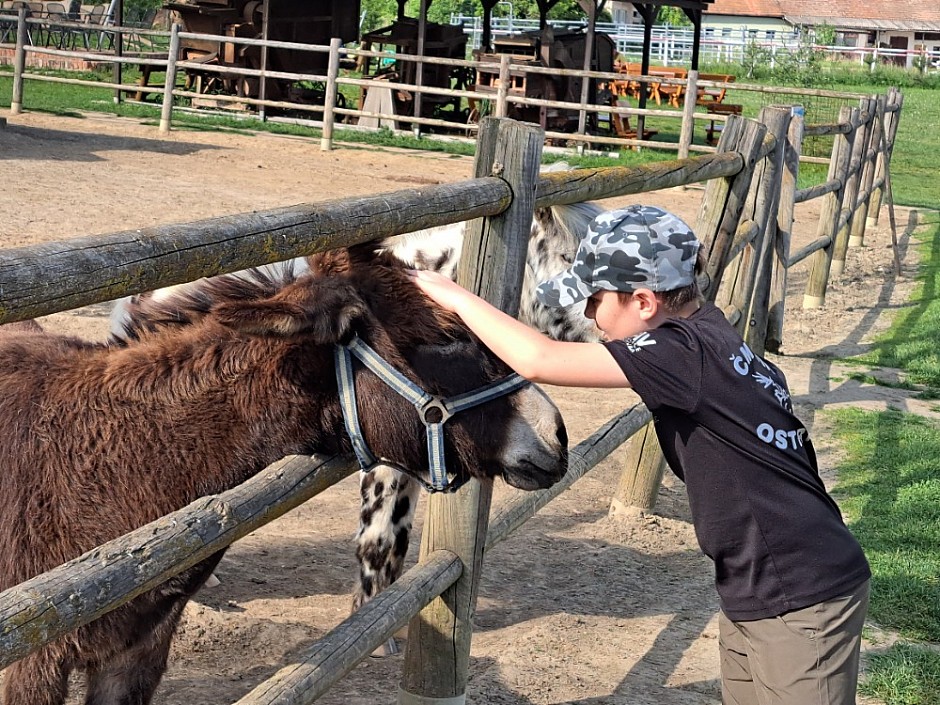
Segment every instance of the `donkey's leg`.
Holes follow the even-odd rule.
[[[400,576],[408,548],[411,528],[420,488],[416,482],[388,466],[378,466],[371,471],[360,474],[360,490],[362,501],[356,554],[359,564],[359,581],[353,599],[353,611],[358,609],[393,582]],[[398,649],[394,637],[372,655],[383,656],[397,653]]]
[[[186,604],[213,571],[222,555],[221,551],[160,586],[130,605],[130,609],[105,628],[111,643],[123,645],[94,667],[87,667],[87,692],[85,705],[149,705],[166,669],[171,643]]]
[[[68,676],[72,668],[57,651],[46,647],[12,664],[5,672],[2,702],[6,705],[60,705],[65,702],[68,689]]]

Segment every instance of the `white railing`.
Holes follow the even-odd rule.
[[[796,31],[788,33],[751,29],[742,27],[727,34],[718,34],[707,27],[702,38],[701,50],[703,60],[739,60],[745,47],[752,41],[757,41],[768,47],[795,48],[799,46],[800,34]],[[691,28],[665,24],[652,27],[651,56],[662,63],[687,60],[691,57],[694,34]],[[643,25],[597,22],[596,27],[597,32],[609,35],[614,42],[619,53],[629,58],[641,57],[643,44]],[[501,17],[492,19],[491,28],[493,37],[508,36],[525,32],[539,31],[538,20]],[[463,25],[464,31],[470,36],[472,48],[479,48],[482,34],[482,17],[451,14],[451,25]],[[583,30],[588,26],[586,21],[551,20],[549,24],[556,30]]]
[[[802,48],[800,31],[785,32],[741,26],[735,29],[704,27],[700,47],[700,58],[703,63],[720,62],[742,62],[749,47],[753,44],[766,51],[768,66],[774,69],[779,51],[795,51]],[[886,58],[897,58],[899,65],[908,68],[916,67],[919,61],[925,61],[926,70],[940,70],[940,51],[932,51],[863,47],[812,45],[812,49],[823,52],[830,59],[841,58],[870,66],[872,71]],[[666,64],[691,61],[694,33],[691,28],[664,24],[652,27],[650,55],[655,63]],[[643,26],[638,24],[622,24],[598,22],[596,31],[610,36],[620,54],[629,59],[640,59],[643,48]],[[538,32],[539,20],[508,17],[494,17],[491,23],[492,37],[497,38],[528,32]],[[451,25],[463,25],[465,33],[469,35],[472,48],[480,48],[482,33],[482,17],[451,14]],[[584,30],[588,26],[586,21],[549,20],[549,24],[556,30]]]

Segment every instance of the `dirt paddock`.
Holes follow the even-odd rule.
[[[614,454],[487,556],[475,625],[468,701],[492,704],[698,705],[719,702],[716,611],[710,563],[698,553],[682,485],[669,475],[662,486],[655,515],[608,516],[609,501],[620,471],[623,451]],[[461,180],[471,176],[470,158],[343,145],[331,153],[320,152],[318,140],[238,133],[176,132],[162,139],[154,126],[98,114],[73,119],[29,114],[11,117],[0,135],[0,248],[323,200]],[[236,544],[219,565],[220,586],[204,590],[188,608],[155,702],[176,705],[230,703],[285,665],[347,615],[355,569],[353,538],[357,523],[358,489],[351,477],[319,497]],[[829,442],[820,408],[841,404],[932,413],[907,392],[853,382],[830,360],[861,352],[909,294],[915,261],[908,245],[911,213],[898,209],[905,277],[894,278],[886,214],[861,248],[851,250],[845,276],[832,283],[826,308],[807,312],[800,310],[806,267],[797,266],[790,277],[783,355],[772,358],[787,373],[800,414],[813,433],[827,477],[839,455]],[[335,705],[395,704],[403,656],[364,661],[319,702]],[[576,443],[632,401],[631,393],[552,389]],[[105,335],[109,305],[102,304],[45,318],[46,328],[99,340]],[[642,201],[669,208],[694,223],[703,190],[672,190],[610,200],[611,206]],[[797,210],[796,245],[812,239],[819,207],[808,203]],[[423,513],[421,506],[410,557],[415,560]]]

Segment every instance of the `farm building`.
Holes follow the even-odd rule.
[[[743,28],[756,38],[772,38],[775,33],[789,33],[795,28],[812,28],[825,25],[835,30],[837,44],[849,47],[879,47],[910,52],[896,57],[899,64],[910,67],[917,52],[940,52],[940,3],[917,0],[895,0],[891,2],[869,2],[865,0],[832,0],[822,3],[812,0],[717,0],[702,18],[705,35],[735,32]]]

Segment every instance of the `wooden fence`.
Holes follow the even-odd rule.
[[[11,111],[15,115],[23,109],[24,80],[47,81],[115,90],[119,93],[162,95],[160,131],[170,130],[176,99],[205,100],[207,95],[177,85],[179,73],[188,69],[207,76],[258,80],[262,86],[259,95],[265,95],[263,84],[270,80],[307,81],[324,84],[324,104],[310,104],[214,93],[210,99],[219,106],[252,106],[264,120],[269,108],[311,113],[311,123],[322,128],[322,149],[331,149],[336,121],[368,119],[377,125],[368,128],[346,123],[343,128],[377,130],[379,125],[407,124],[416,135],[426,128],[442,129],[474,137],[478,127],[475,122],[466,123],[422,116],[422,96],[436,96],[488,105],[493,116],[506,117],[514,106],[578,112],[577,132],[545,131],[546,139],[583,148],[592,146],[649,147],[676,151],[681,159],[693,152],[712,153],[716,147],[693,143],[696,123],[722,124],[728,120],[728,114],[704,111],[695,101],[700,89],[715,91],[726,89],[772,94],[785,101],[812,98],[857,100],[868,97],[864,94],[801,88],[770,87],[753,84],[700,80],[698,71],[690,71],[685,79],[542,67],[512,63],[511,55],[502,55],[494,92],[487,93],[381,80],[357,78],[340,75],[341,59],[377,58],[416,63],[414,75],[420,77],[424,65],[436,65],[475,72],[493,65],[475,61],[344,48],[337,38],[328,46],[224,36],[224,42],[239,46],[254,46],[329,54],[326,74],[293,73],[178,60],[180,41],[219,41],[218,35],[183,32],[178,24],[171,27],[166,55],[160,56],[34,46],[29,42],[27,29],[33,21],[21,12],[18,19]],[[685,97],[681,111],[588,103],[586,89],[577,103],[527,97],[509,89],[514,78],[523,82],[547,76],[556,79],[584,79],[608,84],[629,81],[680,91]],[[137,83],[121,83],[117,69],[111,82],[62,77],[27,71],[27,56],[69,58],[140,67],[149,81],[150,73],[164,73],[164,84],[142,86]],[[337,106],[337,96],[342,86],[365,90],[402,91],[414,97],[411,115]],[[623,120],[636,119],[640,129],[647,117],[665,118],[681,122],[679,143],[618,136],[613,127],[615,116]],[[115,46],[121,46],[120,36],[132,35],[167,41],[167,33],[120,27],[107,28],[116,37]],[[605,135],[598,129],[587,132],[588,117],[612,125]]]
[[[544,135],[539,127],[502,118],[484,118],[480,128],[473,178],[459,183],[204,220],[0,251],[0,323],[40,316],[133,293],[442,224],[470,219],[458,280],[510,313],[517,308],[533,207],[574,203],[707,182],[695,229],[709,255],[704,291],[720,304],[757,353],[779,344],[786,268],[812,252],[819,270],[834,271],[841,243],[861,242],[867,217],[876,218],[881,197],[890,204],[890,155],[901,107],[901,95],[893,92],[845,113],[845,121],[825,126],[803,126],[801,112],[789,106],[763,109],[760,122],[731,116],[714,154],[648,165],[538,174]],[[471,626],[484,553],[635,434],[615,501],[651,507],[664,465],[640,404],[619,414],[571,450],[571,468],[562,481],[546,491],[509,493],[506,500],[490,512],[492,485],[473,481],[454,494],[431,495],[418,564],[385,592],[336,627],[298,659],[238,701],[244,705],[310,703],[410,619],[400,704],[464,703],[470,652]],[[0,668],[128,601],[324,490],[354,470],[349,457],[286,457],[243,484],[217,496],[207,497],[0,594]],[[802,135],[826,132],[838,133],[828,182],[812,189],[795,189]],[[793,203],[814,197],[827,199],[818,243],[795,254],[788,249]],[[826,290],[812,289],[819,305]]]

